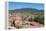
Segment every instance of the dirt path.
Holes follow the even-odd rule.
[[[30,21],[31,25],[32,28],[38,28],[36,27],[40,28],[38,27],[43,27],[43,24],[41,24],[37,22],[33,22],[35,21],[31,22]]]

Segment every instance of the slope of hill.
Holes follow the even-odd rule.
[[[9,13],[28,13],[32,14],[42,12],[44,12],[44,10],[40,10],[32,8],[20,8],[22,9],[10,10],[9,9]]]

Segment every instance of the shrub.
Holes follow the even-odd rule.
[[[34,21],[41,23],[39,24],[44,24],[44,16],[38,16],[36,17],[35,17]]]

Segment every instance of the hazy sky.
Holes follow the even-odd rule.
[[[8,5],[9,9],[7,10],[11,10],[23,8],[33,8],[41,10],[45,9],[44,8],[44,4],[38,3],[29,3],[17,2],[9,2]]]

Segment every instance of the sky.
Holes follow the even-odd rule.
[[[34,8],[40,10],[44,10],[44,4],[38,3],[30,3],[18,2],[9,2],[8,5],[9,9],[8,7],[8,10],[12,10],[24,8]]]

